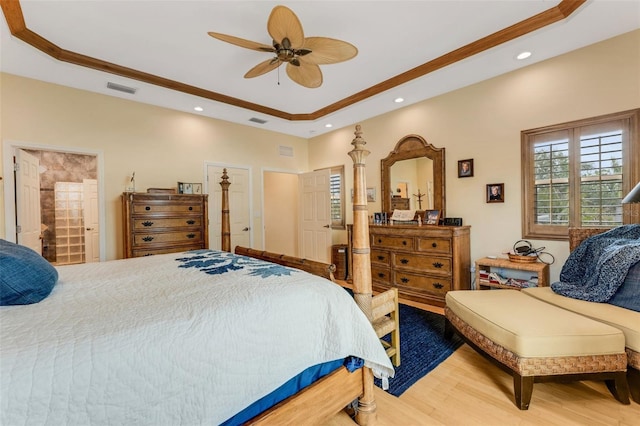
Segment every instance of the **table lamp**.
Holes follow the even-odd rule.
[[[622,201],[622,204],[635,203],[640,203],[640,183],[638,183],[624,198]]]

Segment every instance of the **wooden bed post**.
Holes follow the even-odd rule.
[[[221,250],[224,251],[231,252],[231,244],[230,237],[231,239],[230,226],[230,217],[228,191],[230,184],[227,173],[227,169],[225,167],[223,170],[222,180],[220,184],[222,188],[222,206],[221,213],[222,211],[221,224]]]
[[[355,301],[371,322],[372,319],[372,311],[371,307],[372,291],[369,233],[366,188],[365,159],[371,152],[363,148],[366,143],[362,137],[361,125],[356,125],[355,137],[351,143],[354,147],[348,154],[352,158],[354,165],[353,235],[352,254],[353,287]],[[374,425],[377,419],[374,395],[374,384],[372,371],[368,368],[364,368],[363,375],[363,394],[359,401],[359,406],[355,421],[360,425]]]

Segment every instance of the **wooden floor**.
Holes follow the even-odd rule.
[[[378,426],[443,425],[554,425],[562,426],[581,425],[640,425],[640,405],[632,401],[630,405],[622,405],[609,393],[603,382],[586,381],[565,384],[555,383],[535,383],[529,410],[523,411],[517,409],[514,402],[512,377],[485,359],[465,344],[450,357],[397,398],[376,387]],[[332,419],[327,425],[335,426],[355,424],[344,412]],[[422,308],[441,313],[442,309],[417,305]]]

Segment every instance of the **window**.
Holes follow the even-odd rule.
[[[640,177],[640,161],[634,160],[640,153],[638,134],[640,110],[625,112],[537,129],[522,131],[523,172],[523,233],[525,238],[566,239],[568,227],[613,227],[629,222],[629,212],[624,211],[621,200],[635,185]]]
[[[345,218],[344,185],[344,166],[331,167],[330,178],[330,201],[331,209],[332,229],[345,229]]]

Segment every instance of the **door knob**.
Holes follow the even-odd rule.
[[[322,227],[326,228],[330,228],[330,225],[325,225]]]
[[[88,227],[87,226],[86,231],[91,231],[95,229],[96,228],[92,228]]]
[[[250,227],[246,227],[241,231],[249,231],[250,229]]]

